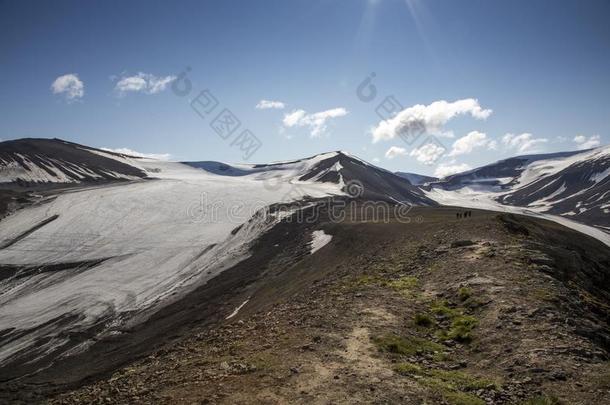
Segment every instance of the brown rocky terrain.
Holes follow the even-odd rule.
[[[55,404],[100,403],[215,403],[228,404],[341,403],[554,404],[602,404],[610,397],[609,327],[610,253],[608,247],[593,239],[550,222],[475,210],[470,218],[457,219],[455,208],[414,208],[412,223],[349,220],[341,223],[285,224],[275,227],[253,251],[254,259],[240,272],[250,272],[250,278],[214,304],[214,322],[191,322],[143,354],[110,372],[102,373],[72,385],[72,390],[59,389],[46,400]],[[323,229],[334,237],[331,242],[311,256],[303,247],[312,230]],[[11,385],[15,400],[38,401],[41,397],[23,395],[31,386]],[[191,307],[197,308],[196,294],[190,298]],[[225,319],[247,300],[235,316]],[[218,277],[235,278],[231,271]],[[268,249],[272,240],[276,249]]]

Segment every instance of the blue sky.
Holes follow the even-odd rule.
[[[444,174],[518,154],[575,149],[610,143],[610,113],[610,3],[606,1],[537,1],[311,0],[239,1],[235,0],[158,2],[146,1],[67,1],[41,2],[0,0],[0,140],[27,137],[56,137],[97,147],[126,148],[144,153],[170,154],[173,160],[243,161],[245,154],[233,141],[243,130],[248,129],[262,144],[247,160],[254,163],[297,158],[331,150],[345,150],[389,169],[431,174]],[[220,137],[209,124],[226,107],[242,124],[227,140]],[[206,88],[219,101],[216,109],[202,119],[189,104]],[[385,123],[375,110],[388,95],[402,105]],[[171,85],[187,67],[192,90],[186,97],[175,94]],[[374,71],[375,99],[365,102],[358,95],[358,86]],[[416,122],[424,133],[409,145],[398,135]],[[256,109],[261,100],[276,101],[275,108]]]

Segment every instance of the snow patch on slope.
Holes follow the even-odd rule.
[[[322,230],[317,230],[312,232],[312,240],[310,244],[310,253],[312,254],[319,250],[327,244],[332,240],[332,235],[328,235]]]
[[[246,300],[240,305],[229,315],[224,319],[228,319],[227,320],[232,318],[238,314],[239,310],[240,310],[249,302],[249,298],[248,300]]]
[[[545,197],[534,202],[529,205],[531,207],[535,207],[539,209],[547,210],[551,208],[553,204],[555,199],[564,192],[565,192],[567,188],[563,183],[557,190]],[[560,199],[556,201],[561,201]]]
[[[590,180],[596,183],[598,183],[603,180],[610,175],[610,167],[602,172],[597,173],[593,174],[590,178]]]

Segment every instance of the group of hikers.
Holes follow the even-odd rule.
[[[460,212],[456,213],[456,218],[460,219],[462,218],[471,217],[472,215],[472,211],[466,211],[464,212]]]

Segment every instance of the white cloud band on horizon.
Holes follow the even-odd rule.
[[[584,150],[594,148],[600,146],[601,142],[600,135],[593,135],[588,138],[583,135],[576,135],[573,139],[577,146],[577,150]]]
[[[471,115],[475,119],[482,120],[487,119],[492,113],[492,109],[483,109],[479,104],[477,99],[470,98],[449,102],[442,100],[436,101],[428,105],[423,105],[419,104],[406,108],[391,118],[381,121],[371,131],[374,143],[384,140],[389,140],[393,139],[401,134],[411,134],[424,131],[431,134],[442,136],[452,132],[444,132],[443,127],[450,120],[457,116],[467,114]]]
[[[254,108],[259,109],[284,109],[285,107],[285,103],[281,102],[282,101],[269,100],[261,99]]]
[[[121,96],[122,96],[129,92],[139,92],[147,94],[156,94],[165,90],[172,81],[176,80],[176,76],[170,75],[171,76],[159,77],[146,73],[140,72],[132,76],[122,76],[117,82],[115,86],[115,91]]]
[[[530,133],[523,133],[518,135],[510,133],[506,133],[502,138],[502,143],[509,148],[513,149],[520,153],[537,151],[538,146],[548,142],[548,139],[544,138],[536,138]]]
[[[435,170],[434,176],[438,178],[443,178],[448,176],[466,171],[471,169],[471,165],[470,167],[467,163],[457,164],[450,163],[448,164],[439,164]]]
[[[385,156],[388,159],[393,159],[394,157],[401,156],[407,156],[407,151],[405,148],[396,146],[392,146],[386,151]]]
[[[52,84],[51,87],[53,94],[63,94],[67,101],[73,101],[82,98],[84,95],[84,84],[79,78],[77,74],[73,73],[57,77]]]
[[[284,115],[283,122],[284,127],[290,128],[295,127],[309,127],[310,131],[310,137],[314,138],[319,137],[327,130],[327,120],[345,116],[349,113],[345,108],[340,107],[311,114],[307,113],[306,111],[301,109],[292,111],[292,112]]]
[[[99,149],[106,151],[123,154],[135,157],[146,158],[159,160],[166,161],[170,160],[171,154],[164,153],[162,154],[148,153],[144,153],[138,152],[128,148],[109,148],[103,147]]]

